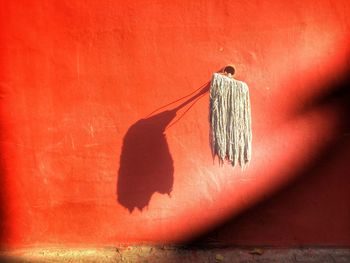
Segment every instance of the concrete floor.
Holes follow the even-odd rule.
[[[81,249],[53,248],[30,248],[7,251],[0,252],[0,256],[1,262],[143,262],[159,262],[163,263],[182,262],[213,262],[217,263],[222,262],[242,262],[246,263],[255,262],[316,263],[346,263],[350,263],[350,248],[287,248],[283,249],[267,248],[192,248],[168,246],[127,246],[118,248]]]

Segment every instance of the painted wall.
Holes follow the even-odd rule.
[[[344,1],[141,1],[17,1],[1,1],[0,77],[1,93],[1,239],[3,245],[19,247],[30,245],[116,245],[122,243],[168,243],[192,240],[228,221],[224,228],[215,232],[216,241],[227,244],[299,245],[303,244],[350,245],[349,142],[348,93],[344,92],[348,86],[350,30],[350,1]],[[209,146],[208,103],[207,84],[212,74],[229,63],[236,64],[236,77],[247,82],[250,88],[253,124],[253,155],[250,167],[245,171],[225,165],[221,167],[212,158]],[[237,222],[230,220],[263,200],[271,200],[242,216]],[[282,191],[279,197],[273,194]]]

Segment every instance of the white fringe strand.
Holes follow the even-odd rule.
[[[215,157],[217,155],[221,164],[226,160],[234,166],[238,163],[243,170],[248,165],[251,159],[252,144],[251,115],[249,91],[247,84],[242,81],[239,81],[218,73],[214,73],[211,81],[210,90],[210,113],[211,135],[211,140],[212,152]]]

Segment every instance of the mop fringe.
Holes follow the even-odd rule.
[[[249,163],[251,159],[252,146],[251,115],[249,91],[247,84],[241,81],[230,78],[218,73],[214,73],[210,85],[210,114],[211,136],[211,144],[213,156],[218,156],[221,165],[226,160],[234,166],[238,163],[243,170]]]

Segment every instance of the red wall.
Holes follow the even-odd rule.
[[[334,96],[348,86],[350,27],[350,1],[124,1],[2,1],[0,10],[1,36],[0,42],[1,124],[1,236],[3,245],[18,247],[29,245],[112,245],[140,242],[157,243],[189,241],[229,220],[223,229],[216,232],[217,241],[230,244],[301,245],[350,245],[349,142],[346,96]],[[187,99],[168,105],[198,89],[210,80],[211,74],[229,63],[236,64],[238,78],[248,83],[251,97],[253,126],[253,155],[250,167],[246,171],[213,162],[209,146],[208,93],[193,103],[175,108]],[[270,199],[235,221],[230,220],[257,203]]]

